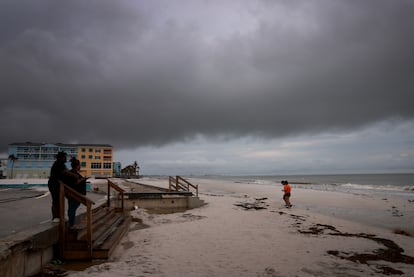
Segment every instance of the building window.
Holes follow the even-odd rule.
[[[94,157],[91,155],[89,155],[88,158],[91,159]]]
[[[86,149],[84,148],[81,149],[82,152],[86,152]]]
[[[102,168],[102,164],[100,163],[91,163],[91,168],[94,169],[98,169]]]
[[[81,162],[81,167],[86,167],[87,165],[87,163],[85,162]]]
[[[104,163],[104,169],[111,169],[112,168],[112,164],[110,163]]]
[[[102,158],[99,156],[95,156],[95,160],[100,160]]]

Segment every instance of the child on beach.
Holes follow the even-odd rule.
[[[287,180],[282,180],[281,183],[283,186],[283,187],[282,191],[284,192],[283,199],[285,202],[285,207],[287,208],[291,208],[292,206],[291,202],[290,204],[291,188]]]

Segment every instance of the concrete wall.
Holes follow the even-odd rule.
[[[197,197],[177,196],[164,196],[161,198],[148,198],[128,199],[124,199],[124,203],[125,209],[132,209],[136,206],[140,208],[158,210],[160,209],[165,210],[170,210],[174,211],[181,210],[191,209],[200,207],[206,203]]]
[[[46,224],[7,237],[0,240],[0,276],[9,277],[21,277],[30,276],[39,273],[45,264],[47,264],[53,257],[53,246],[58,240],[58,225]]]
[[[141,199],[129,199],[125,200],[124,204],[126,209],[133,209],[135,205],[136,206],[140,208],[149,209],[160,209],[158,208],[167,209],[186,209],[188,206],[188,201],[187,197],[168,197],[170,198]]]

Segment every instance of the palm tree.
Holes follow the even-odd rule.
[[[11,179],[13,179],[13,172],[15,161],[19,159],[14,155],[12,153],[11,156],[10,154],[8,158],[12,163],[12,168],[11,175]]]
[[[139,178],[139,172],[140,168],[137,163],[137,161],[134,161],[133,168],[134,168],[134,172],[135,176],[138,176]]]

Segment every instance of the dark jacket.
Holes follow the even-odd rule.
[[[72,169],[71,172],[77,175],[76,179],[75,177],[71,178],[71,180],[68,184],[69,186],[78,192],[84,195],[86,195],[86,181],[82,175],[77,172],[77,171]],[[81,179],[83,180],[79,183],[77,183],[79,179]]]
[[[67,170],[65,163],[60,161],[55,161],[52,166],[51,168],[49,180],[48,182],[49,186],[59,186],[59,181],[61,181],[65,183],[66,185],[68,181],[69,181],[67,176],[64,173],[65,170]]]

